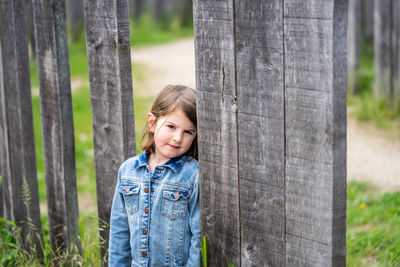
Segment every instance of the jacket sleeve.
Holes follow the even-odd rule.
[[[111,212],[110,221],[110,227],[109,250],[109,267],[119,266],[130,266],[131,264],[130,232],[127,213],[125,209],[124,199],[121,193],[119,193],[118,188],[120,183],[121,167],[118,173],[118,180],[114,195]]]
[[[199,196],[198,173],[197,169],[193,193],[189,200],[189,224],[192,234],[188,260],[185,266],[190,267],[200,267],[201,255],[201,240],[200,217],[200,209]]]

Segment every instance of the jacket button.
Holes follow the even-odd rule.
[[[151,192],[154,192],[154,188],[153,189],[152,187]]]
[[[161,170],[158,170],[157,173],[160,174],[161,172]]]
[[[144,212],[146,213],[144,214],[148,214],[149,212],[148,208],[145,208]]]
[[[147,235],[147,231],[145,230],[143,230],[143,235]]]
[[[146,187],[144,190],[145,193],[148,193],[149,191],[148,187],[147,189]]]
[[[147,256],[147,253],[146,252],[142,252],[142,256],[145,257]]]

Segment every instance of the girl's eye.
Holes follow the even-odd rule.
[[[184,132],[191,135],[193,135],[193,133],[191,131],[187,130]]]
[[[167,127],[171,129],[175,129],[175,126],[171,125],[167,125]]]

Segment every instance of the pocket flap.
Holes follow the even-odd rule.
[[[169,190],[164,189],[163,193],[163,197],[168,199],[171,200],[176,201],[180,199],[180,198],[185,199],[189,198],[190,196],[190,192],[177,190],[173,190],[167,189]]]
[[[140,185],[120,185],[119,187],[119,191],[121,194],[128,195],[137,194],[139,193]]]

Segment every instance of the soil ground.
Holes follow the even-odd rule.
[[[350,117],[348,118],[347,139],[347,175],[348,181],[354,180],[371,182],[376,185],[383,191],[400,191],[400,140],[392,138],[386,133],[367,123],[360,123]],[[146,95],[156,95],[166,84],[183,84],[195,88],[195,76],[194,43],[193,39],[189,38],[173,42],[167,44],[134,49],[132,51],[132,58],[137,68],[143,68],[139,71],[144,74],[144,78],[140,80],[134,81],[134,86],[135,94]]]

